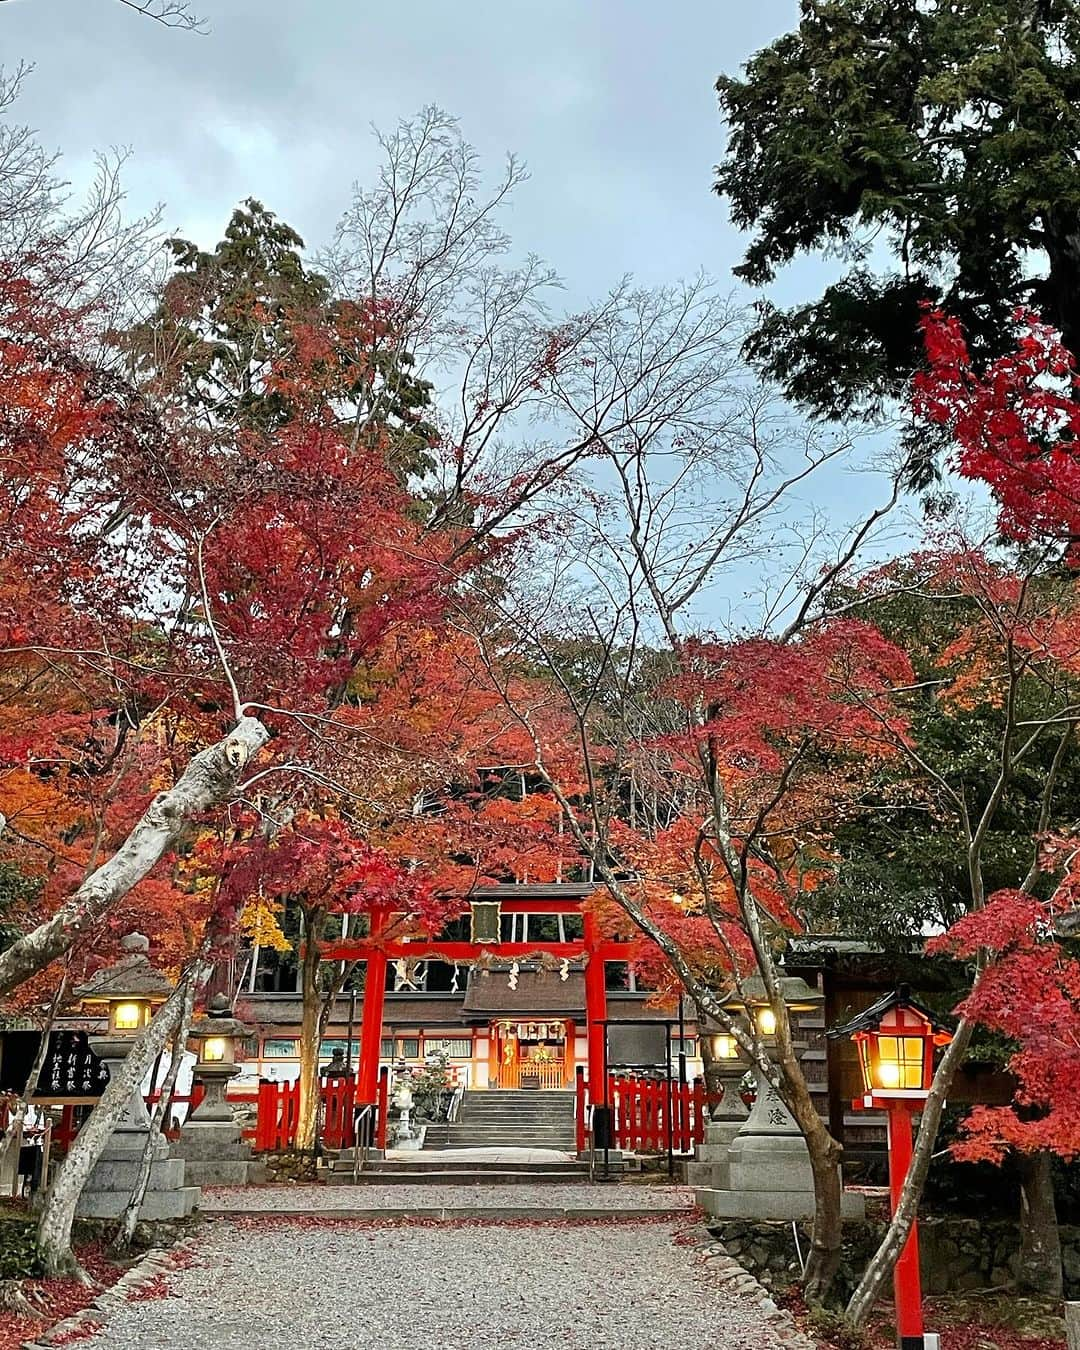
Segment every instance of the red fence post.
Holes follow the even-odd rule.
[[[705,1139],[705,1126],[707,1118],[707,1104],[704,1079],[699,1077],[693,1084],[693,1132],[692,1141],[695,1145],[703,1143]]]
[[[269,1135],[269,1125],[272,1097],[274,1087],[272,1083],[260,1082],[258,1088],[255,1135],[253,1143],[255,1151],[267,1151],[270,1146],[268,1141]]]
[[[388,1118],[389,1067],[384,1066],[380,1069],[378,1080],[376,1114],[376,1148],[385,1150],[386,1146]]]
[[[576,1148],[579,1155],[584,1152],[586,1144],[586,1118],[585,1073],[584,1066],[578,1065],[575,1070],[575,1110]]]
[[[60,1143],[65,1149],[69,1148],[77,1132],[74,1122],[74,1106],[67,1105],[62,1108],[60,1121],[53,1133],[54,1142]]]
[[[289,1087],[287,1094],[288,1110],[285,1123],[282,1147],[286,1149],[292,1147],[295,1141],[299,1120],[300,1088],[299,1077]]]
[[[323,1120],[322,1141],[325,1146],[331,1148],[339,1148],[339,1124],[337,1110],[338,1102],[337,1085],[335,1080],[319,1080],[319,1093]]]
[[[680,1150],[683,1154],[690,1152],[692,1144],[691,1099],[691,1089],[689,1084],[681,1083],[679,1087],[679,1104]]]
[[[343,1080],[342,1113],[342,1148],[350,1148],[356,1146],[355,1129],[355,1099],[356,1077],[352,1077]]]

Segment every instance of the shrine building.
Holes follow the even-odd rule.
[[[335,938],[321,944],[324,961],[361,961],[366,967],[363,991],[338,996],[321,1048],[323,1066],[337,1052],[359,1076],[358,1100],[374,1100],[379,1067],[402,1063],[418,1068],[433,1053],[445,1054],[453,1083],[466,1089],[570,1090],[579,1067],[595,1082],[603,1072],[603,1020],[637,1019],[674,1020],[678,1012],[648,1005],[649,991],[637,989],[625,942],[602,938],[585,902],[597,889],[589,883],[501,884],[478,888],[462,902],[460,914],[434,939],[393,937],[393,913],[376,914],[368,936]],[[301,999],[294,982],[286,978],[275,989],[257,975],[240,997],[246,1019],[258,1029],[247,1045],[241,1087],[260,1078],[284,1080],[298,1076]],[[684,1050],[691,1073],[701,1072],[696,1028],[686,1006],[682,1043],[673,1035],[672,1057]]]

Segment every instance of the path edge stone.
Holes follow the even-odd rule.
[[[788,1311],[778,1306],[768,1289],[749,1271],[727,1252],[726,1248],[702,1225],[698,1224],[694,1244],[698,1257],[705,1265],[709,1278],[718,1287],[750,1298],[756,1303],[761,1320],[770,1326],[777,1335],[778,1345],[790,1350],[820,1350],[820,1344],[803,1330]]]
[[[34,1338],[21,1343],[20,1350],[47,1350],[55,1344],[58,1337],[62,1345],[74,1332],[80,1335],[96,1331],[104,1326],[110,1312],[129,1299],[132,1294],[172,1268],[177,1256],[184,1251],[193,1252],[197,1245],[197,1237],[189,1236],[166,1248],[151,1248],[111,1286],[103,1291],[84,1309],[52,1325]]]

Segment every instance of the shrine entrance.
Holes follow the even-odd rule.
[[[574,1078],[574,1023],[561,1020],[531,1021],[501,1019],[492,1023],[490,1029],[491,1062],[489,1068],[489,1087],[504,1089],[560,1090],[572,1087]]]
[[[572,1021],[513,1009],[511,995],[526,976],[522,966],[539,961],[551,968],[552,979],[565,981],[573,964],[583,973],[587,1053],[584,1070],[593,1102],[602,1101],[604,1076],[605,962],[625,960],[626,946],[601,936],[595,915],[584,904],[596,888],[588,884],[558,884],[542,887],[509,885],[480,888],[462,901],[460,915],[470,923],[470,939],[397,936],[392,908],[373,913],[369,936],[327,942],[319,948],[323,959],[367,962],[363,997],[357,1103],[375,1103],[388,961],[434,959],[456,964],[481,964],[483,975],[493,978],[493,963],[506,966],[508,993],[500,1008],[512,1003],[504,1015],[483,1018],[489,1029],[489,1083],[497,1082],[499,1088],[552,1090],[578,1086]],[[555,917],[554,934],[519,935],[513,917],[538,915]],[[566,916],[574,916],[577,930],[571,938]]]

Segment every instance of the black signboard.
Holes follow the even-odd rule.
[[[90,1049],[86,1032],[73,1029],[50,1032],[48,1049],[40,1072],[34,1097],[40,1100],[52,1099],[93,1100],[101,1095],[109,1080],[109,1069]],[[0,1090],[22,1092],[40,1046],[39,1032],[8,1032],[2,1034],[0,1052]]]
[[[645,1024],[631,1022],[622,1024],[611,1022],[606,1027],[608,1063],[610,1067],[631,1068],[653,1068],[665,1066],[667,1058],[667,1026],[662,1022]]]

